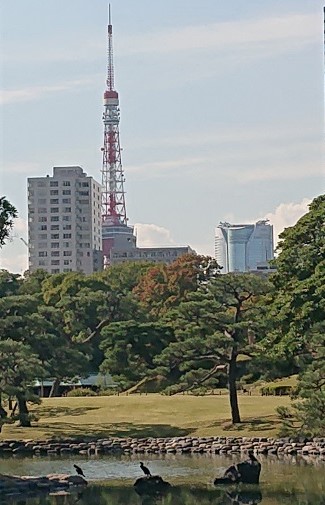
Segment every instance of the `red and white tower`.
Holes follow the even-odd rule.
[[[119,251],[136,247],[136,239],[133,233],[133,228],[127,225],[124,183],[124,176],[121,159],[121,153],[119,129],[120,115],[118,92],[115,90],[114,83],[113,47],[110,5],[109,6],[108,40],[107,53],[107,72],[106,89],[104,93],[104,110],[103,114],[104,134],[104,144],[102,148],[103,155],[102,164],[102,234],[104,262],[104,266],[109,266],[113,248]]]

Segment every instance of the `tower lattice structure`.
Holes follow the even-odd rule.
[[[107,38],[107,70],[106,89],[104,93],[104,109],[102,118],[104,127],[104,141],[102,149],[102,199],[101,203],[102,225],[102,241],[104,260],[104,266],[109,266],[112,248],[127,249],[136,246],[136,240],[133,234],[133,227],[128,226],[127,222],[124,183],[124,175],[121,158],[121,152],[119,126],[120,120],[119,97],[114,84],[113,45],[111,15],[110,4],[109,7],[109,16]]]
[[[104,93],[104,110],[103,114],[104,134],[104,144],[102,148],[103,153],[102,162],[102,215],[103,225],[127,225],[124,185],[124,177],[121,159],[121,153],[119,127],[120,118],[119,101],[118,93],[114,88],[113,46],[111,16],[109,7],[108,41],[107,60],[107,88]]]

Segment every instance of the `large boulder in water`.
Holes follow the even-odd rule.
[[[249,459],[232,466],[227,469],[224,474],[222,478],[216,478],[214,482],[215,485],[226,484],[242,483],[251,484],[258,484],[261,470],[261,465],[255,457],[252,452],[249,452]]]
[[[252,461],[248,460],[237,464],[237,469],[239,473],[240,477],[240,482],[246,483],[249,484],[258,484],[259,482],[259,478],[261,470],[261,464],[257,461]]]
[[[135,491],[140,495],[155,495],[157,496],[165,494],[169,489],[171,487],[169,483],[165,481],[159,476],[151,476],[138,478],[134,484]]]

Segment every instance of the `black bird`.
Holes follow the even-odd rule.
[[[151,472],[150,471],[143,463],[144,462],[140,462],[140,467],[146,476],[149,476],[147,477],[151,476]]]
[[[81,476],[85,477],[83,470],[77,465],[75,464],[73,465],[78,475],[82,475]]]
[[[253,450],[249,450],[248,453],[249,458],[251,462],[258,462],[258,461],[254,454]]]

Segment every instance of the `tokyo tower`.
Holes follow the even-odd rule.
[[[105,267],[109,266],[114,250],[124,250],[136,247],[136,238],[133,233],[133,227],[128,226],[127,222],[124,185],[124,175],[122,166],[119,127],[120,118],[119,97],[114,85],[113,46],[112,33],[111,12],[109,4],[109,11],[107,55],[107,70],[106,89],[104,93],[104,111],[102,116],[104,128],[104,141],[102,149],[102,200],[101,204],[102,222],[102,243]]]

